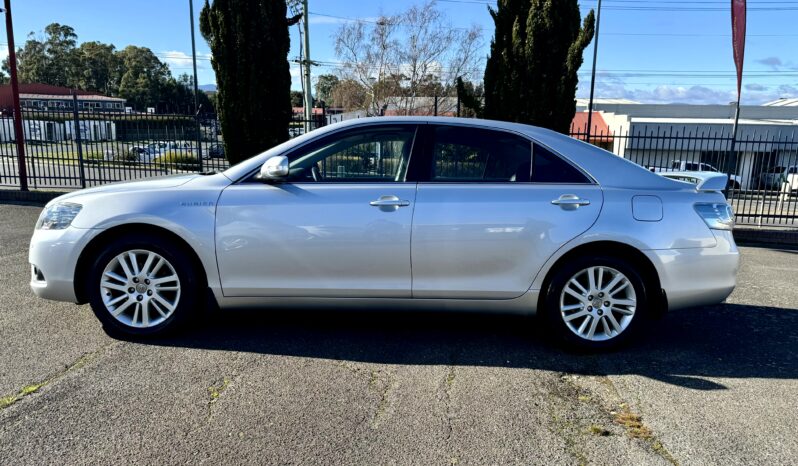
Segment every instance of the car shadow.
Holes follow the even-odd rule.
[[[462,313],[299,311],[232,311],[219,313],[177,336],[147,340],[139,343],[153,345],[317,358],[386,364],[484,366],[532,369],[588,375],[608,375],[633,374],[692,389],[703,390],[726,389],[723,384],[706,378],[759,378],[798,379],[798,309],[722,304],[714,306],[675,311],[654,322],[645,337],[619,350],[610,353],[586,354],[567,352],[548,340],[535,320],[527,317]]]

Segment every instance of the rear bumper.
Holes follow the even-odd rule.
[[[716,246],[709,248],[693,248],[643,251],[657,268],[662,288],[667,296],[669,310],[720,303],[728,297],[736,286],[736,276],[739,266],[739,252],[730,231],[712,230],[717,242]]]
[[[62,230],[36,230],[31,240],[29,251],[29,262],[31,266],[31,278],[30,285],[33,292],[39,297],[52,300],[72,302],[77,302],[74,285],[76,266],[80,253],[92,238],[101,232],[101,230],[75,228],[71,226]]]

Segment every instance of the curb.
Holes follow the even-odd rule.
[[[753,227],[736,227],[733,232],[734,239],[737,244],[745,246],[772,246],[794,248],[798,248],[798,230],[794,229],[759,228]]]
[[[0,189],[0,202],[17,203],[26,203],[43,205],[53,199],[67,193],[62,191],[23,191],[8,189]]]

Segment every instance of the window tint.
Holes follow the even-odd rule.
[[[433,154],[431,180],[436,181],[460,181],[490,182],[529,181],[531,149],[531,142],[524,138],[503,132],[463,127],[450,127],[440,126],[433,129]]]
[[[564,183],[573,184],[590,183],[590,180],[578,170],[558,156],[539,144],[534,144],[534,164],[532,172],[532,181],[538,183]]]
[[[400,182],[404,179],[416,129],[413,124],[389,127],[372,127],[327,138],[318,143],[289,155],[290,165],[289,181],[358,182]]]

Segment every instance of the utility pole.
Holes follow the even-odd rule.
[[[311,78],[311,63],[309,45],[309,17],[308,0],[303,0],[303,39],[304,71],[304,103],[305,131],[306,133],[312,130],[311,124],[313,103],[312,101]]]
[[[593,105],[596,70],[600,22],[601,0],[598,0],[594,44],[594,48],[592,68],[590,92],[588,109],[586,142],[590,143],[590,138],[592,126],[592,121]]]
[[[28,191],[26,162],[25,159],[25,150],[21,108],[19,98],[19,87],[17,73],[17,66],[13,33],[12,15],[11,10],[10,0],[4,0],[6,18],[7,38],[9,53],[8,59],[9,63],[14,115],[14,126],[18,160],[18,173],[21,191]]]
[[[201,131],[199,117],[199,110],[198,97],[199,93],[197,73],[195,38],[194,18],[193,7],[193,0],[189,0],[190,14],[191,43],[192,49],[193,75],[194,99],[194,110],[196,122],[197,159],[199,164],[199,171],[202,172],[202,158]]]

